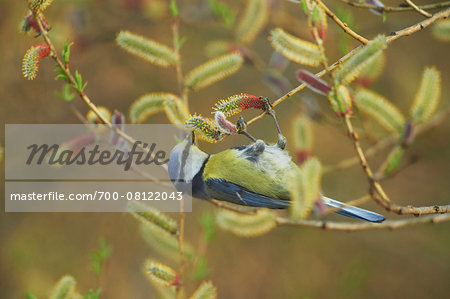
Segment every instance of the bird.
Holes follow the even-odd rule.
[[[287,209],[290,205],[290,193],[288,187],[288,182],[291,174],[298,166],[292,161],[292,157],[285,148],[286,140],[280,130],[274,114],[268,107],[268,114],[274,118],[278,132],[278,140],[276,144],[268,144],[262,140],[257,140],[247,133],[244,134],[251,139],[252,143],[227,149],[214,154],[208,154],[199,149],[195,144],[195,134],[193,133],[176,145],[171,151],[168,164],[169,177],[179,191],[188,192],[195,198],[204,199],[213,199],[230,202],[235,204],[247,206],[274,209]],[[321,195],[321,199],[326,206],[337,209],[336,213],[362,220],[377,223],[384,221],[385,217],[377,213],[349,205]]]

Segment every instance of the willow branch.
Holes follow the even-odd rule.
[[[367,4],[349,0],[339,0],[342,2],[354,7],[360,8],[377,10],[377,11],[389,13],[392,12],[402,12],[413,11],[414,9],[413,7],[409,6],[397,6],[399,7],[387,6],[381,7],[374,5]],[[436,3],[432,4],[422,5],[416,6],[420,9],[427,10],[431,10],[449,7],[450,5],[450,1],[445,1],[443,2]]]
[[[344,32],[348,34],[352,37],[358,41],[363,44],[367,44],[368,40],[355,32],[351,29],[350,29],[348,25],[340,20],[321,0],[313,0],[320,8],[324,10],[327,15],[340,27],[344,30]]]
[[[435,22],[439,20],[448,18],[450,14],[450,8],[446,9],[434,14],[433,16],[421,22],[401,30],[400,31],[392,32],[390,37],[387,38],[388,42],[391,42],[399,38],[404,36],[408,36],[418,31],[422,30]]]
[[[450,108],[448,108],[443,111],[433,116],[430,120],[423,124],[418,125],[415,130],[415,137],[437,126],[450,116]],[[367,159],[374,156],[381,151],[393,145],[398,141],[398,137],[394,134],[393,134],[382,139],[372,146],[365,150],[365,155]],[[334,165],[326,166],[324,170],[325,172],[329,172],[350,167],[357,165],[359,163],[359,159],[356,155],[352,157],[347,159],[342,160]]]
[[[419,7],[410,0],[405,0],[405,2],[409,5],[416,11],[420,14],[424,16],[429,18],[430,17],[433,15],[429,13]]]
[[[46,44],[50,47],[51,51],[50,56],[56,63],[68,78],[68,82],[73,90],[75,90],[79,96],[83,101],[109,129],[113,131],[120,136],[125,140],[131,144],[136,144],[136,140],[115,126],[107,119],[101,114],[97,107],[86,94],[82,91],[78,91],[75,87],[77,84],[75,79],[69,68],[69,65],[64,64],[58,56],[55,48],[46,30],[44,30],[41,20],[36,14],[36,12],[33,12],[34,17],[39,27],[42,36]],[[148,153],[149,149],[143,147],[139,144],[137,144],[137,147],[147,153]],[[160,166],[167,170],[167,165],[163,164]]]
[[[188,108],[188,89],[184,87],[184,79],[183,72],[181,67],[181,63],[177,63],[175,67],[176,68],[177,80],[180,94],[182,97],[184,103]],[[180,50],[179,39],[179,26],[180,18],[176,17],[172,25],[173,40],[173,44],[174,52],[175,52],[178,57],[179,55]]]
[[[277,217],[276,220],[278,226],[299,226],[317,228],[327,230],[331,230],[348,231],[348,232],[365,230],[386,229],[397,229],[419,224],[424,224],[428,223],[435,224],[447,221],[450,221],[450,214],[446,214],[442,215],[431,215],[418,218],[413,218],[397,220],[388,220],[381,223],[363,223],[341,222],[334,222],[311,220],[294,220],[289,218]]]

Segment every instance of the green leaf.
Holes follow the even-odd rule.
[[[208,276],[210,272],[208,267],[206,257],[199,257],[197,262],[197,266],[193,275],[195,280],[201,280]]]
[[[185,85],[195,90],[199,90],[225,78],[237,72],[243,64],[244,60],[242,56],[237,52],[224,55],[211,60],[201,65],[190,71],[187,75],[185,79]]]
[[[68,44],[67,41],[64,41],[64,46],[62,52],[62,56],[64,63],[68,64],[70,57],[70,52],[71,48],[74,43],[72,42]]]
[[[215,226],[215,219],[213,214],[209,211],[204,211],[202,214],[200,219],[204,234],[205,241],[208,243],[212,241],[215,237],[216,235]]]
[[[400,146],[396,146],[391,152],[388,157],[388,164],[385,170],[385,173],[389,175],[393,173],[398,170],[401,165],[402,159],[404,155],[405,151],[405,149],[404,148]]]
[[[287,33],[281,28],[277,28],[271,31],[270,41],[275,50],[280,53],[287,58],[297,63],[307,65],[313,66],[317,66],[321,63],[322,59],[322,55],[317,45],[300,39],[292,35]]]
[[[179,13],[178,7],[176,1],[177,0],[170,0],[170,10],[173,17],[178,17]]]
[[[95,274],[99,276],[101,275],[103,262],[110,256],[112,250],[110,245],[106,242],[104,238],[100,238],[99,241],[99,249],[91,252],[92,264],[92,268]]]
[[[219,2],[218,0],[208,0],[209,5],[213,14],[218,17],[222,20],[226,27],[230,27],[234,24],[235,20],[235,16],[232,11],[229,7],[227,3],[223,2]]]
[[[88,290],[88,294],[86,296],[84,295],[81,296],[85,299],[98,299],[100,298],[101,290],[99,287],[95,292],[91,289]]]
[[[169,93],[160,92],[158,93],[149,93],[142,96],[133,102],[129,110],[129,118],[131,123],[142,123],[151,116],[157,113],[165,111],[165,102],[175,100],[181,101],[176,95]]]
[[[38,298],[29,292],[31,291],[27,291],[26,296],[27,299],[36,299]]]
[[[355,103],[359,110],[370,115],[373,118],[381,125],[386,129],[391,132],[401,135],[404,132],[405,118],[398,108],[386,99],[380,95],[376,93],[366,89],[359,89],[355,95]]]
[[[411,108],[410,114],[412,118],[419,123],[423,123],[427,121],[432,115],[436,109],[439,102],[441,91],[441,79],[440,72],[434,67],[429,67],[424,70],[420,86],[418,91],[416,94],[414,102]]]
[[[445,42],[449,42],[450,40],[450,19],[446,19],[448,20],[441,20],[435,23],[432,28],[432,33],[434,37],[440,40]]]
[[[181,49],[181,48],[187,40],[187,37],[185,36],[182,37],[177,40],[177,48],[180,49]]]
[[[320,199],[320,190],[322,170],[320,161],[316,158],[312,157],[305,161],[300,168],[295,169],[288,183],[291,196],[291,204],[290,208],[291,216],[296,219],[305,219],[311,212],[314,206],[316,200]]]
[[[87,84],[87,82],[83,84],[82,77],[80,73],[76,69],[74,76],[74,78],[76,82],[76,84],[72,86],[76,89],[74,90],[76,90],[81,93],[82,92],[83,92]]]
[[[229,231],[240,237],[254,237],[262,235],[267,233],[277,226],[275,221],[276,215],[273,211],[266,209],[260,209],[254,214],[243,214],[227,210],[221,210],[217,213],[216,218],[216,222],[220,228],[224,230]]]
[[[380,55],[381,55],[383,50],[387,47],[387,40],[384,35],[380,35],[372,40],[355,54],[347,60],[343,62],[339,68],[333,72],[333,76],[336,82],[346,85],[353,81],[359,75],[362,70]]]
[[[70,275],[66,275],[61,278],[60,279],[54,287],[49,297],[51,299],[70,299],[74,295],[76,283],[75,279],[71,276]]]
[[[217,290],[215,286],[209,281],[204,281],[198,288],[190,298],[191,299],[213,299],[217,298]]]
[[[69,85],[65,84],[62,88],[62,92],[61,93],[57,93],[57,96],[63,100],[68,102],[72,101],[75,96],[75,94],[71,92],[71,89]]]
[[[70,82],[70,79],[69,78],[63,69],[58,66],[57,66],[54,71],[59,74],[55,77],[55,80],[60,79],[62,79],[68,82]]]
[[[179,55],[171,49],[164,45],[153,40],[148,39],[140,35],[132,33],[128,31],[122,31],[116,36],[116,41],[118,45],[128,52],[149,62],[159,66],[164,67],[173,66],[179,63],[180,59]]]
[[[263,30],[268,20],[269,14],[269,6],[268,1],[254,0],[248,0],[247,3],[246,9],[240,21],[237,26],[236,31],[236,38],[239,43],[246,45],[252,43],[261,30]]]

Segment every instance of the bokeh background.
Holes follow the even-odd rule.
[[[434,225],[422,225],[394,231],[366,231],[351,233],[325,231],[300,227],[280,227],[261,237],[244,239],[219,230],[207,251],[209,277],[218,289],[219,298],[444,298],[449,294],[450,260],[449,223]],[[128,215],[117,213],[55,213],[25,214],[0,212],[0,298],[23,298],[28,290],[40,298],[45,298],[60,276],[68,273],[76,278],[79,292],[86,294],[88,289],[102,287],[102,298],[158,298],[157,294],[141,270],[142,262],[149,257],[164,260],[143,241],[135,220]],[[55,2],[45,13],[52,27],[50,34],[59,50],[66,39],[75,42],[71,57],[72,70],[78,69],[88,83],[86,92],[96,104],[126,112],[132,101],[145,93],[155,91],[178,92],[174,70],[158,68],[124,52],[114,44],[115,35],[123,28],[168,44],[172,44],[170,11],[166,0],[69,0]],[[26,11],[26,1],[2,0],[0,4],[0,93],[2,126],[6,123],[79,123],[67,104],[56,96],[63,83],[54,80],[54,65],[50,59],[43,60],[37,79],[28,82],[21,75],[21,60],[28,47],[41,42],[40,38],[19,33],[18,26]],[[387,63],[383,74],[371,87],[392,101],[406,114],[417,90],[424,67],[434,65],[441,71],[443,91],[438,111],[448,107],[450,69],[449,44],[435,40],[428,29],[392,43],[387,52]],[[426,205],[449,203],[448,186],[450,174],[450,126],[447,120],[437,127],[418,137],[410,150],[420,155],[419,161],[383,184],[391,198],[399,204]],[[234,41],[233,30],[212,14],[207,0],[187,0],[179,4],[181,16],[180,34],[187,38],[181,50],[184,72],[209,59],[204,47],[211,41],[220,39]],[[190,96],[190,111],[208,114],[216,100],[242,92],[266,96],[275,99],[281,95],[264,82],[261,72],[246,64],[237,74]],[[272,0],[269,23],[250,47],[267,64],[273,52],[267,38],[270,29],[280,26],[304,39],[311,39],[305,17],[299,6],[288,1]],[[327,166],[354,155],[353,148],[342,125],[336,119],[330,123],[319,119],[314,124],[314,153]],[[380,33],[389,33],[420,21],[423,17],[413,12],[388,14],[385,22],[378,16],[364,10],[347,7],[337,1],[328,4],[334,10],[344,10],[353,15],[356,30],[369,39]],[[367,193],[368,183],[359,166],[328,173],[323,179],[323,189],[326,194],[343,201],[354,199]],[[325,99],[304,90],[276,108],[283,132],[290,138],[292,121],[304,109],[303,100],[316,101],[326,118],[334,119]],[[187,214],[186,239],[196,247],[201,236],[200,215],[205,210],[216,211],[211,204],[195,200],[192,213]],[[113,248],[99,279],[92,270],[91,252],[98,248],[98,238],[104,238]],[[342,56],[340,48],[341,30],[329,20],[329,32],[325,45],[330,63]],[[255,137],[275,141],[275,132],[271,119],[263,119],[248,129]],[[204,151],[213,152],[248,141],[238,135],[217,145],[201,144]],[[387,133],[369,122],[370,136],[362,135],[365,148]],[[244,1],[226,1],[238,20],[245,6]],[[296,86],[295,71],[300,66],[292,63],[283,73],[292,86]],[[199,282],[192,279],[193,268],[187,267],[187,294],[191,294]],[[405,218],[384,211],[373,203],[366,203],[364,207],[385,214],[388,219]],[[151,117],[150,123],[167,123],[167,119],[163,115]],[[387,152],[382,152],[370,161],[371,165],[377,166]],[[89,110],[78,98],[72,102],[84,113]],[[362,124],[356,116],[357,129],[362,132]],[[384,1],[386,5],[398,5],[399,1]],[[348,39],[349,50],[358,43]],[[245,113],[247,120],[256,114],[252,112]],[[339,216],[330,215],[329,219],[342,220]]]

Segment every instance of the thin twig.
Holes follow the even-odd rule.
[[[431,215],[418,218],[413,218],[397,220],[388,220],[382,223],[362,223],[340,222],[334,222],[311,220],[294,220],[289,218],[277,217],[276,220],[278,226],[303,226],[317,228],[327,230],[333,230],[348,231],[348,232],[364,230],[385,229],[393,229],[402,228],[413,225],[430,223],[434,224],[443,222],[450,221],[450,214],[446,214],[442,215]]]
[[[313,0],[320,8],[324,10],[327,15],[340,27],[348,34],[355,39],[363,44],[367,44],[368,40],[355,32],[351,29],[350,29],[348,25],[340,20],[321,0]]]
[[[419,7],[410,0],[405,0],[406,3],[410,5],[413,9],[422,15],[429,18],[430,17],[433,15],[429,13]]]
[[[176,297],[177,299],[181,298],[181,297],[183,293],[183,289],[184,281],[183,283],[185,265],[184,248],[184,237],[185,219],[186,215],[184,211],[183,203],[184,199],[180,201],[180,206],[181,210],[180,211],[179,232],[178,238],[179,246],[180,265],[178,274],[179,276],[180,282],[176,289]]]
[[[347,113],[344,118],[344,121],[348,131],[349,135],[353,142],[357,155],[359,158],[362,167],[371,185],[381,198],[381,200],[385,202],[389,202],[390,200],[386,194],[382,187],[374,177],[373,172],[370,167],[365,156],[361,146],[359,140],[358,134],[354,131],[353,126],[350,119],[350,117]]]
[[[178,87],[179,85],[179,91],[185,105],[188,107],[188,89],[184,87],[184,79],[183,72],[181,67],[181,63],[177,63],[175,67],[176,68]],[[173,40],[173,44],[174,52],[175,52],[178,57],[179,55],[180,50],[179,39],[179,27],[180,17],[175,17],[172,26]]]
[[[320,37],[318,32],[318,28],[316,26],[312,26],[312,33],[316,43],[318,47],[322,57],[321,62],[324,67],[324,70],[328,71],[328,67],[329,68],[325,52],[325,49],[323,45],[323,41]],[[311,4],[309,1],[305,1],[309,12],[308,17],[309,23],[313,25],[312,19],[311,21],[312,15],[312,9]]]
[[[448,108],[443,111],[433,116],[430,120],[423,124],[418,125],[415,130],[415,137],[441,124],[444,120],[448,118],[450,114],[450,108]],[[398,140],[398,136],[394,134],[382,139],[372,146],[365,150],[365,155],[367,159],[374,156],[381,151],[395,144]],[[327,166],[324,168],[324,172],[329,172],[342,169],[351,167],[356,165],[359,163],[359,159],[356,155],[347,159],[342,160],[336,164]]]
[[[181,298],[183,293],[183,289],[184,281],[183,283],[185,266],[186,263],[184,255],[184,231],[186,216],[184,209],[184,199],[180,203],[180,213],[179,226],[180,228],[178,237],[179,247],[179,254],[180,260],[179,271],[178,276],[179,274],[180,283],[176,289],[176,299]],[[188,107],[188,90],[184,86],[184,81],[183,72],[181,67],[181,63],[177,63],[176,66],[177,80],[180,94],[186,107]],[[172,26],[173,42],[173,49],[177,56],[179,56],[180,45],[179,42],[179,26],[180,18],[175,16]]]
[[[430,25],[439,20],[448,18],[450,14],[450,8],[448,8],[448,9],[440,11],[441,12],[436,13],[431,17],[421,22],[406,28],[399,31],[393,32],[392,31],[391,36],[390,35],[386,41],[391,42],[399,38],[404,36],[408,36],[429,26]]]
[[[376,10],[382,12],[390,13],[391,12],[403,12],[412,11],[415,9],[412,7],[407,7],[409,6],[401,7],[386,6],[382,7],[363,3],[349,0],[339,0],[351,6],[359,8],[370,9]],[[450,1],[443,1],[445,2],[441,2],[432,4],[422,5],[418,6],[419,9],[423,9],[428,10],[436,9],[445,8],[450,6]]]

